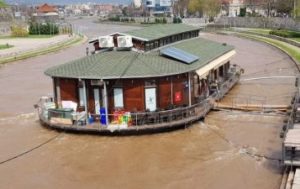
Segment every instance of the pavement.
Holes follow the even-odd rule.
[[[0,44],[6,44],[13,45],[14,47],[6,49],[0,50],[0,58],[8,57],[13,56],[19,55],[30,51],[34,51],[47,48],[56,44],[62,43],[74,38],[67,35],[59,35],[57,36],[46,38],[10,38],[0,39]]]

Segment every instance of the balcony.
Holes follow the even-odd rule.
[[[215,100],[219,100],[238,82],[240,75],[240,71],[232,72],[225,81],[217,84],[211,95],[195,104],[190,106],[173,107],[172,109],[152,112],[116,112],[113,114],[106,115],[105,112],[99,115],[87,116],[85,112],[75,112],[71,109],[56,109],[46,104],[50,102],[39,103],[38,111],[41,122],[45,125],[51,128],[73,132],[79,132],[103,134],[130,134],[158,132],[165,130],[173,130],[180,127],[185,127],[198,120],[205,117],[205,115],[213,108]],[[111,121],[106,124],[107,118]]]

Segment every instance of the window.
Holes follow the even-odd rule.
[[[79,106],[85,106],[84,92],[83,88],[81,86],[79,89]]]
[[[124,107],[123,98],[123,89],[121,88],[114,88],[114,104],[115,108],[122,108]]]

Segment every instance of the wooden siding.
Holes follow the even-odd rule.
[[[144,43],[145,42],[135,39],[132,40],[133,44],[133,47],[139,50],[144,50],[145,48]]]
[[[124,107],[125,111],[143,111],[145,110],[144,93],[144,80],[140,80],[134,79],[136,80],[124,80],[123,83],[123,91],[124,103]]]
[[[95,113],[95,109],[94,96],[94,90],[93,92],[94,87],[92,86],[91,85],[91,80],[87,80],[86,82],[87,92],[87,98],[88,102],[87,107],[88,105],[88,111],[91,113]]]
[[[182,75],[174,76],[173,79],[173,103],[178,106],[184,105],[188,105],[188,87],[186,87],[187,81],[188,83],[188,79],[187,75],[189,74],[180,74]],[[181,99],[180,101],[176,101],[176,93],[180,93],[181,95]]]
[[[78,84],[77,80],[73,79],[59,79],[60,85],[61,100],[64,101],[62,100],[77,102],[78,104],[78,91],[77,84]]]
[[[106,80],[107,86],[108,110],[110,114],[115,111],[114,102],[114,87],[123,88],[123,95],[124,105],[123,110],[132,112],[135,111],[145,111],[145,88],[147,88],[145,85],[145,81],[149,80],[153,80],[153,78],[145,78],[141,79],[134,79],[112,80]],[[187,105],[189,104],[188,75],[187,73],[174,76],[164,77],[155,79],[156,81],[156,85],[157,97],[157,109],[165,109],[169,108],[171,104],[178,106]],[[59,79],[61,94],[61,100],[69,100],[75,102],[79,104],[79,88],[77,79]],[[103,86],[91,86],[91,80],[85,80],[86,85],[88,113],[95,114],[94,89],[98,88],[100,92],[100,99],[104,98],[101,93]],[[191,74],[191,96],[192,104],[196,103],[196,96],[194,90],[198,90],[200,94],[204,90],[203,86],[196,89],[194,81],[194,74]],[[176,94],[180,94],[180,100],[176,100]],[[84,107],[78,107],[78,111],[84,111]],[[171,90],[171,85],[173,87]],[[100,102],[102,106],[104,105]],[[173,94],[170,93],[173,91]]]
[[[159,79],[158,96],[159,102],[158,104],[159,108],[164,109],[166,109],[171,103],[172,105],[171,98],[171,77],[164,77]]]
[[[199,30],[194,30],[196,31],[192,31],[176,34],[171,36],[167,36],[162,38],[150,41],[145,41],[137,39],[133,39],[133,47],[138,49],[141,50],[147,51],[160,47],[176,42],[183,40],[192,38],[200,36],[199,35]]]

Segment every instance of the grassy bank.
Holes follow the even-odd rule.
[[[12,45],[6,44],[0,44],[0,50],[7,49],[13,47]]]
[[[72,39],[61,43],[56,44],[44,49],[41,49],[33,51],[25,52],[18,55],[9,57],[3,58],[0,59],[0,64],[3,64],[19,60],[25,59],[42,55],[49,53],[58,51],[65,48],[69,47],[85,40],[87,39],[83,36],[77,36]]]
[[[244,37],[260,41],[267,43],[276,47],[284,51],[285,52],[297,61],[298,64],[300,64],[300,48],[297,47],[289,44],[285,42],[284,42],[269,38],[255,35],[242,33],[238,33],[238,35]]]
[[[7,36],[0,36],[0,39],[13,39],[20,38],[24,39],[29,38],[27,39],[36,38],[51,38],[59,35],[29,35],[25,37],[21,37]]]
[[[272,34],[269,33],[274,30],[268,29],[252,28],[247,28],[243,30],[240,31],[245,31],[249,33],[261,35],[267,36]],[[294,40],[292,41],[300,42],[300,37],[282,37],[288,40]],[[288,32],[292,32],[294,31],[285,30]],[[276,31],[275,29],[274,31]],[[276,34],[275,36],[277,36]]]

